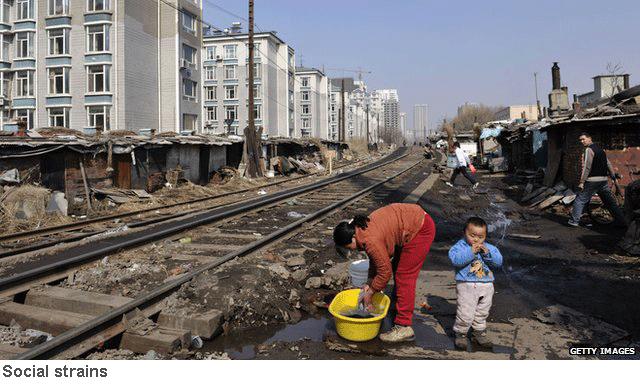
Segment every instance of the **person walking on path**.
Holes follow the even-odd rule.
[[[617,178],[611,164],[608,160],[605,152],[595,144],[593,142],[591,135],[585,132],[578,137],[585,149],[582,162],[582,171],[578,187],[579,191],[574,201],[570,220],[568,221],[568,225],[578,227],[584,209],[589,203],[594,193],[598,195],[605,206],[614,217],[614,224],[618,226],[626,226],[626,222],[625,217],[608,185],[609,176],[615,182]]]
[[[449,186],[453,187],[456,179],[459,174],[462,174],[472,185],[474,189],[479,185],[474,176],[468,172],[467,168],[471,163],[469,158],[467,154],[462,150],[458,141],[457,140],[454,144],[456,160],[456,166],[451,177],[450,181],[445,183]]]
[[[433,220],[419,205],[411,204],[395,203],[373,211],[369,216],[358,215],[352,220],[342,222],[335,227],[333,237],[336,245],[352,250],[365,251],[370,258],[369,281],[363,287],[365,307],[370,308],[373,294],[384,290],[393,275],[394,285],[396,315],[393,329],[380,335],[380,339],[385,342],[396,342],[411,341],[415,339],[412,321],[415,300],[416,282],[435,236],[436,229]]]

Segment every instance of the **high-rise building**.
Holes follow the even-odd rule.
[[[407,117],[406,113],[402,112],[399,113],[400,123],[400,130],[403,137],[406,138],[410,134],[407,129]]]
[[[297,127],[296,132],[300,133],[302,137],[312,137],[324,139],[329,139],[329,126],[328,115],[329,111],[328,98],[328,80],[325,74],[320,70],[313,68],[298,67],[296,70],[295,97],[297,102],[296,107],[296,121]]]
[[[0,128],[10,129],[15,127],[18,120],[26,121],[28,128],[56,126],[88,131],[98,129],[139,131],[145,129],[155,129],[161,131],[194,131],[199,126],[200,112],[199,92],[200,76],[199,60],[202,37],[201,17],[203,8],[199,0],[152,0],[143,1],[109,0],[0,0],[0,79],[2,104],[0,118]]]
[[[242,135],[244,129],[248,124],[248,34],[241,31],[240,23],[235,23],[227,33],[217,32],[206,33],[203,40],[203,101],[203,133],[229,133]],[[255,105],[254,110],[255,126],[264,128],[264,133],[274,137],[296,137],[301,135],[295,129],[295,63],[294,50],[277,36],[275,32],[261,32],[254,35],[255,50],[254,87]]]
[[[414,107],[413,117],[414,121],[413,131],[415,141],[422,142],[428,137],[428,105],[424,104],[415,104]]]
[[[382,117],[381,119],[382,135],[385,135],[393,133],[398,133],[400,130],[399,103],[398,93],[396,89],[383,89],[372,92],[377,100],[376,104],[380,105]]]

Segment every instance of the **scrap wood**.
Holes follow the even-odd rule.
[[[529,201],[540,194],[544,192],[548,188],[544,187],[540,187],[536,189],[527,194],[524,195],[521,200],[522,203]]]
[[[557,194],[551,196],[547,198],[541,203],[539,205],[539,209],[543,210],[554,204],[564,198],[564,194]]]
[[[539,235],[527,234],[513,233],[512,233],[507,235],[508,238],[521,239],[534,240],[539,239],[542,237]]]

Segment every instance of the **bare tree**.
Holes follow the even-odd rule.
[[[474,132],[477,126],[494,120],[495,114],[498,111],[502,109],[502,107],[488,106],[481,104],[477,105],[466,105],[453,120],[452,123],[455,132],[462,133]]]
[[[606,98],[612,98],[616,94],[623,91],[624,87],[621,81],[623,73],[623,67],[621,63],[614,64],[610,61],[607,65],[607,75],[609,75],[608,80],[610,88],[609,91],[605,95]]]

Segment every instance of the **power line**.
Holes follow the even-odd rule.
[[[206,21],[201,17],[192,14],[170,3],[166,0],[148,0],[154,2],[161,2],[174,9],[181,14],[190,16],[198,21],[203,25],[219,33],[224,34],[223,36],[231,38],[231,39],[245,44],[245,40],[226,32],[222,29]],[[288,77],[289,73],[289,69],[280,67],[274,60],[268,57],[259,47],[257,50],[268,62],[272,63],[272,66],[277,70],[283,71]],[[268,99],[273,101],[280,106],[288,109],[290,106],[284,105],[277,100],[263,93]],[[214,4],[208,0],[203,0],[207,3],[230,14],[233,14],[231,12],[219,6]],[[295,67],[294,70],[294,74],[293,78],[294,82],[298,82],[302,87],[302,83],[295,76]],[[277,55],[287,63],[289,63],[288,59],[284,58],[281,54],[277,52]],[[308,90],[320,98],[321,95],[318,91]],[[201,29],[200,33],[202,33]]]

